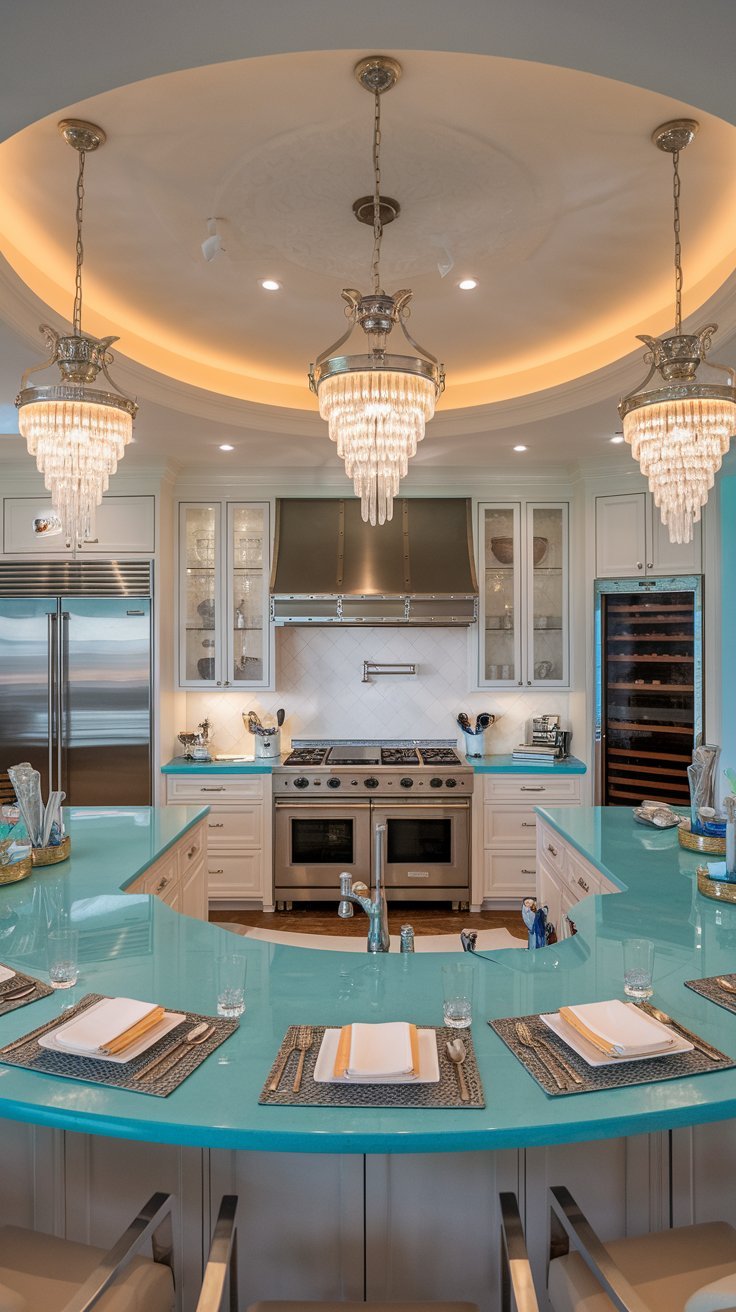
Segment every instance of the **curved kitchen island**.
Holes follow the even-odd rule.
[[[675,1222],[731,1215],[732,1118],[736,1110],[736,1070],[556,1100],[548,1098],[483,1021],[621,994],[621,939],[646,933],[656,940],[655,1001],[736,1058],[736,1017],[683,988],[684,979],[732,970],[736,956],[736,908],[708,902],[694,892],[695,857],[678,848],[676,834],[639,829],[627,811],[582,809],[541,812],[542,833],[555,832],[621,893],[584,899],[576,908],[577,936],[538,952],[502,950],[477,959],[474,1041],[486,1099],[485,1110],[430,1111],[260,1107],[257,1098],[287,1026],[296,1023],[339,1025],[356,1020],[408,1019],[427,1026],[440,1022],[440,954],[376,956],[287,947],[230,935],[143,894],[125,892],[177,842],[185,852],[205,810],[173,807],[161,812],[133,807],[124,813],[71,811],[72,860],[0,892],[0,961],[30,972],[43,972],[45,929],[54,908],[65,907],[80,928],[81,976],[72,998],[56,995],[0,1018],[0,1045],[47,1020],[88,991],[139,996],[176,1009],[214,1011],[214,960],[222,941],[248,956],[247,1009],[239,1030],[166,1100],[0,1066],[0,1129],[5,1176],[15,1182],[0,1203],[2,1216],[101,1242],[153,1187],[171,1189],[179,1195],[183,1306],[191,1306],[210,1216],[225,1189],[243,1195],[243,1295],[255,1297],[472,1297],[489,1304],[484,1288],[495,1289],[494,1201],[499,1188],[513,1187],[522,1195],[534,1258],[543,1262],[545,1184],[565,1182],[579,1195],[605,1233],[644,1230]],[[453,1281],[458,1268],[464,1272],[462,1292]]]

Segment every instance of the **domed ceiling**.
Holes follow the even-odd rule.
[[[85,328],[96,334],[118,333],[121,381],[130,360],[140,400],[157,374],[207,393],[264,406],[314,412],[306,381],[307,364],[344,331],[342,287],[368,289],[373,234],[352,215],[353,200],[371,191],[372,101],[353,79],[353,65],[363,50],[263,57],[166,74],[68,106],[0,144],[0,251],[31,292],[62,319],[70,317],[73,282],[75,157],[57,134],[56,121],[67,114],[99,122],[109,137],[104,148],[88,159],[85,219]],[[682,162],[686,314],[692,314],[724,287],[736,264],[736,128],[663,96],[589,74],[502,58],[392,50],[405,69],[398,85],[383,100],[382,191],[400,200],[401,215],[384,233],[382,267],[386,290],[410,286],[414,292],[411,332],[447,365],[443,412],[485,407],[561,387],[608,368],[637,349],[637,332],[662,333],[672,323],[671,161],[651,145],[651,129],[670,117],[696,116],[702,129]],[[201,252],[210,216],[216,217],[224,251],[209,263]],[[474,292],[461,292],[457,283],[468,276],[478,280]],[[282,290],[269,293],[259,285],[264,277],[278,281]],[[638,380],[638,365],[631,360],[630,386]]]

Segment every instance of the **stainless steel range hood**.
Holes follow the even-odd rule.
[[[467,626],[477,621],[477,583],[473,557],[471,505],[468,499],[396,499],[392,521],[376,528],[362,522],[358,499],[283,499],[277,502],[275,547],[271,586],[271,617],[276,625],[304,625]]]

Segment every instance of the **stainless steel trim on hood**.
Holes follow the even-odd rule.
[[[473,553],[471,504],[469,499],[407,498],[396,499],[394,518],[378,529],[362,522],[358,500],[297,498],[277,500],[273,571],[271,581],[271,620],[277,625],[467,626],[477,621],[477,582]]]

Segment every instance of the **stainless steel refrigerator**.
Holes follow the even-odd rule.
[[[600,805],[637,805],[648,798],[686,807],[689,803],[687,767],[703,727],[703,644],[702,579],[699,575],[677,577],[595,581],[595,640],[596,708],[595,726],[596,802]]]
[[[19,761],[29,761],[40,771],[44,796],[51,789],[63,789],[70,805],[114,805],[151,804],[151,566],[149,562],[0,562],[0,772]]]

